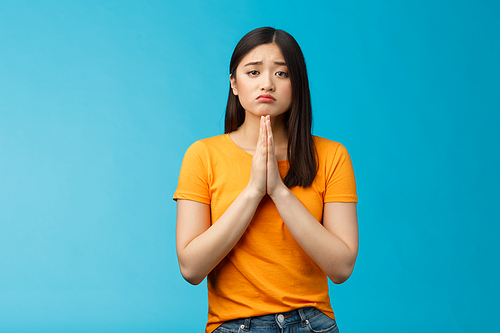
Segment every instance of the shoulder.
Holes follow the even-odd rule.
[[[327,139],[321,137],[313,136],[315,144],[316,154],[319,167],[323,166],[328,169],[334,167],[329,171],[334,171],[337,167],[342,165],[347,166],[351,166],[352,169],[352,162],[349,154],[347,150],[344,145],[338,142]]]
[[[318,175],[322,177],[318,179],[324,179],[326,183],[326,193],[324,198],[324,202],[357,202],[356,186],[353,166],[348,151],[341,143],[323,138],[319,137],[314,137],[317,154],[318,166]]]
[[[227,134],[222,134],[220,135],[214,136],[198,140],[197,142],[202,143],[209,146],[211,145],[225,143],[223,142],[227,142]]]
[[[346,149],[341,143],[321,137],[313,135],[314,142],[316,150],[319,156],[323,155],[327,155],[348,154]]]
[[[188,163],[199,163],[206,166],[211,165],[214,163],[224,163],[233,161],[237,152],[231,140],[227,134],[223,134],[212,137],[201,139],[192,143],[185,153],[184,160]]]
[[[190,172],[198,173],[199,171],[208,172],[213,161],[220,159],[221,154],[219,149],[224,149],[226,139],[224,134],[216,136],[202,139],[196,141],[189,146],[184,155],[181,170],[185,172],[189,171]]]
[[[217,150],[222,148],[227,145],[228,145],[228,141],[227,134],[224,134],[211,137],[198,140],[193,143],[188,149],[186,153],[207,153],[214,149]]]
[[[223,134],[215,136],[206,138],[198,140],[193,143],[190,148],[193,147],[205,147],[218,146],[227,142],[227,134]]]

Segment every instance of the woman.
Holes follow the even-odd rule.
[[[285,332],[338,332],[329,298],[327,276],[335,283],[342,283],[351,275],[357,255],[358,241],[355,180],[349,155],[341,144],[311,135],[312,117],[308,81],[305,62],[300,48],[292,36],[281,30],[265,27],[251,31],[240,40],[233,53],[230,64],[230,86],[225,123],[226,134],[198,141],[191,146],[185,154],[174,199],[177,200],[177,252],[182,275],[189,283],[198,284],[207,276],[209,311],[206,332]]]

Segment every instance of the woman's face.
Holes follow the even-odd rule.
[[[246,54],[238,66],[235,74],[231,78],[231,86],[234,94],[237,95],[242,106],[247,112],[256,116],[268,115],[275,117],[283,114],[290,109],[292,101],[292,88],[286,64],[282,53],[276,43],[259,45]]]

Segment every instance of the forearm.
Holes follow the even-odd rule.
[[[346,242],[334,233],[328,230],[314,218],[314,217],[293,193],[288,188],[284,187],[272,197],[281,217],[294,238],[301,247],[308,255],[329,277],[334,283],[342,283],[351,275],[357,255],[357,225],[356,230],[355,241]]]
[[[192,284],[199,284],[217,265],[231,250],[241,237],[252,219],[262,197],[247,188],[240,193],[240,194],[233,202],[219,219],[214,224],[192,240],[185,246],[178,247],[178,255],[181,272],[185,279]]]

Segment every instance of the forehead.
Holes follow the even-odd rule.
[[[244,65],[249,62],[285,62],[281,51],[278,45],[274,43],[269,44],[262,44],[256,47],[246,54],[243,58],[240,64]]]

